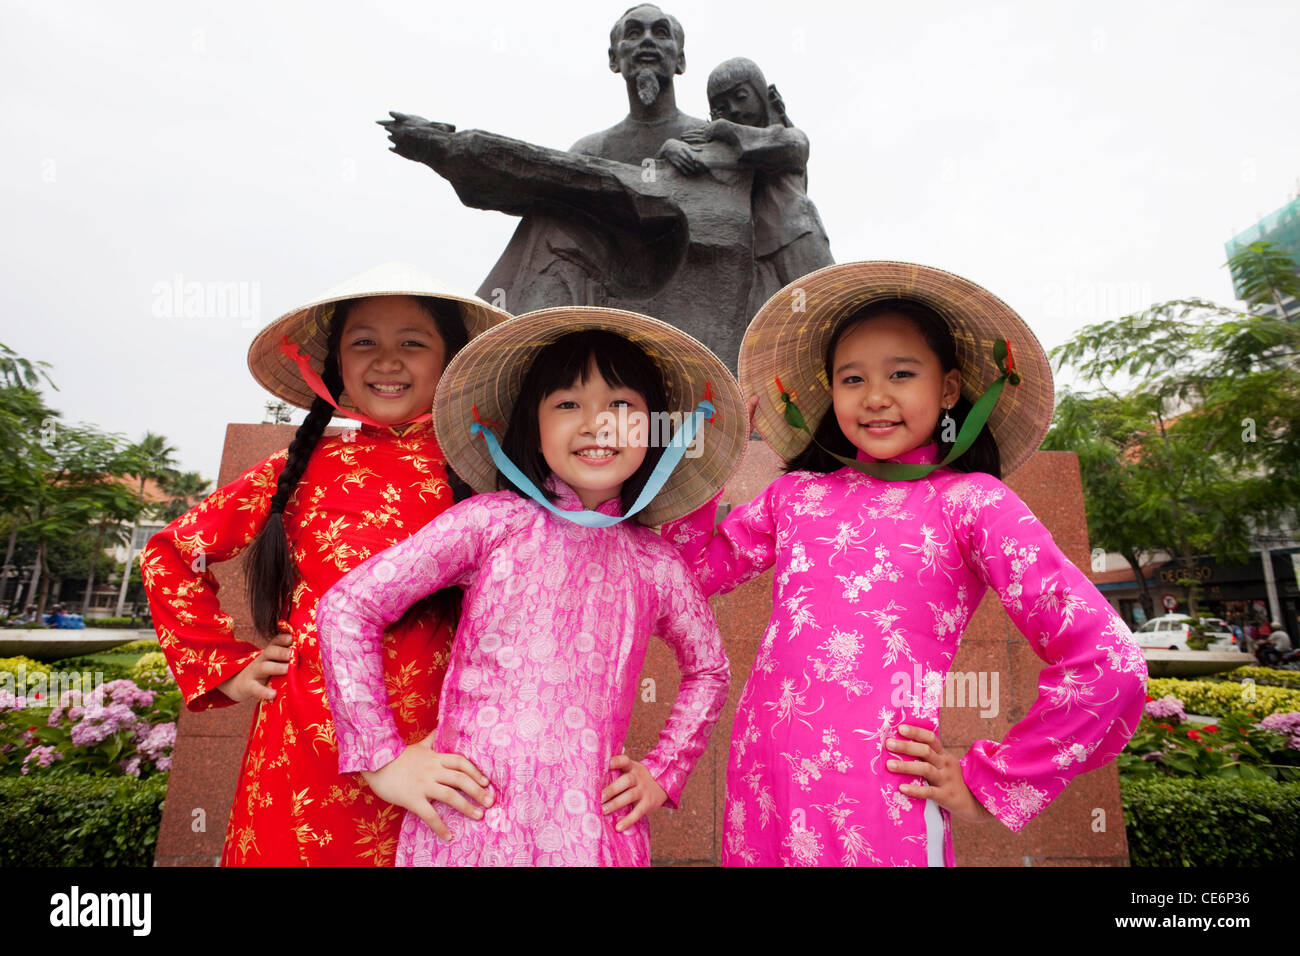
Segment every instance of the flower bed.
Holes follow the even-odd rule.
[[[1169,678],[1151,678],[1148,683],[1148,694],[1157,698],[1172,695],[1184,702],[1187,712],[1219,717],[1238,711],[1252,712],[1261,718],[1270,714],[1300,711],[1300,690],[1247,683]]]
[[[1279,865],[1300,860],[1300,712],[1262,714],[1238,707],[1208,726],[1188,721],[1188,710],[1198,711],[1206,704],[1191,704],[1168,692],[1157,700],[1149,695],[1136,733],[1117,759],[1131,861],[1134,866],[1224,866]],[[1208,682],[1151,680],[1148,689],[1159,694],[1167,684],[1196,685]],[[1242,685],[1221,685],[1232,691],[1234,703],[1238,703]]]
[[[88,674],[78,674],[72,687],[59,684],[57,699],[50,699],[29,688],[21,695],[0,686],[0,776],[89,774],[99,776],[121,776],[145,777],[169,770],[181,695],[168,674],[155,680],[152,666],[141,668],[143,686],[128,678],[95,684]]]

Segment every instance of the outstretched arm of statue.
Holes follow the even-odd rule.
[[[455,129],[455,125],[430,121],[416,115],[390,111],[391,120],[376,121],[388,130],[389,139],[393,143],[392,150],[405,158],[435,166],[445,156]]]
[[[641,167],[542,147],[481,130],[462,130],[407,114],[393,113],[393,120],[381,121],[394,144],[393,152],[428,166],[451,183],[461,201],[470,207],[523,215],[536,206],[573,209],[591,216],[609,228],[626,228],[640,235],[673,227],[683,216],[671,199],[646,191]]]

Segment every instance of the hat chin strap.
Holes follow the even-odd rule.
[[[957,459],[969,449],[984,427],[1006,384],[1018,387],[1022,378],[1015,369],[1008,340],[997,340],[993,347],[993,357],[1002,373],[973,405],[962,426],[950,451],[940,463],[920,464],[893,462],[864,462],[838,455],[817,442],[799,409],[793,404],[792,397],[776,379],[784,407],[784,418],[787,424],[808,434],[821,450],[843,464],[868,475],[887,481],[907,481],[921,479]]]
[[[613,516],[590,510],[566,511],[556,507],[518,467],[504,454],[494,434],[477,419],[469,426],[470,432],[484,438],[492,460],[502,474],[524,494],[560,518],[584,527],[601,528],[613,526],[632,517],[649,505],[662,489],[685,454],[702,422],[714,416],[716,409],[712,402],[706,399],[701,401],[694,412],[685,416],[682,425],[677,429],[631,508],[623,516]]]
[[[388,428],[396,426],[378,422],[360,412],[342,408],[330,394],[323,381],[311,365],[309,360],[289,338],[285,336],[279,349],[296,364],[304,381],[314,394],[325,401],[338,411],[340,415],[353,419],[365,424],[381,428]],[[395,424],[400,425],[419,423],[433,418],[430,411],[408,421]]]

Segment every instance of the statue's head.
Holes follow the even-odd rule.
[[[672,83],[672,77],[685,71],[684,32],[678,20],[650,3],[629,8],[612,27],[610,35],[609,64],[612,71],[637,84],[641,100],[648,105],[657,97],[659,89]]]
[[[707,95],[712,119],[726,119],[739,125],[764,127],[772,124],[772,116],[768,96],[768,86],[765,78],[756,63],[746,58],[732,58],[721,63],[710,73],[707,83]]]

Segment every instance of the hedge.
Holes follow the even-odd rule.
[[[1249,712],[1260,718],[1273,714],[1300,711],[1300,690],[1260,685],[1248,685],[1234,682],[1178,679],[1174,678],[1150,678],[1147,694],[1156,699],[1172,694],[1183,702],[1186,712],[1211,716],[1224,716],[1233,712]],[[1249,699],[1250,692],[1254,694],[1254,701]]]
[[[1215,778],[1171,777],[1135,778],[1121,775],[1121,791],[1131,864],[1136,867],[1242,867],[1294,865],[1300,861],[1300,783]]]
[[[0,867],[72,866],[76,867],[152,866],[169,774],[159,774],[144,780],[127,777],[101,777],[81,776],[0,778]]]
[[[1240,681],[1246,678],[1253,679],[1257,684],[1293,688],[1300,688],[1300,671],[1294,671],[1250,665],[1246,665],[1221,675],[1215,675],[1214,680]]]

